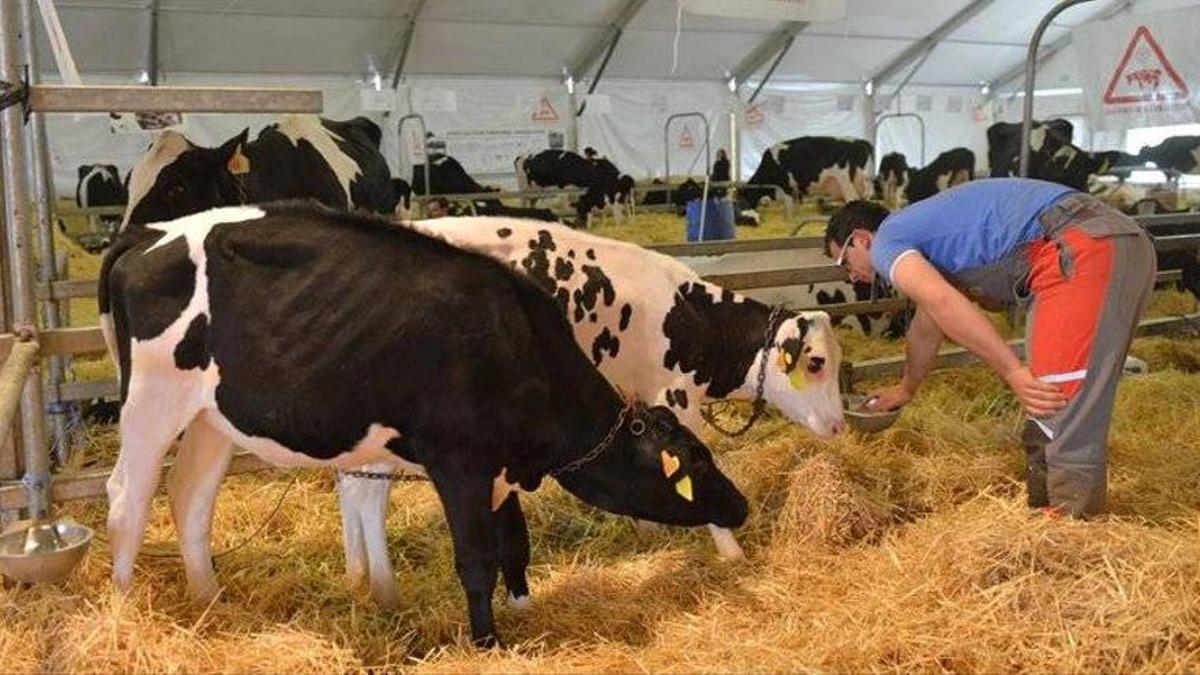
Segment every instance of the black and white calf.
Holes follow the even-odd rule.
[[[911,170],[904,155],[898,152],[892,152],[882,157],[877,175],[875,179],[875,189],[876,195],[892,208],[899,206],[899,198],[906,192]]]
[[[282,115],[279,123],[265,127],[256,140],[248,143],[248,129],[215,149],[196,146],[174,130],[161,133],[130,175],[130,198],[123,225],[164,221],[216,207],[288,199],[313,199],[338,210],[358,209],[389,214],[395,209],[397,197],[386,162],[379,150],[380,129],[363,116],[342,122],[323,119],[313,115]]]
[[[954,186],[974,179],[976,157],[972,151],[964,147],[959,147],[940,153],[932,163],[911,173],[905,192],[908,204],[913,204]]]
[[[825,437],[839,432],[843,423],[838,381],[841,353],[826,314],[776,310],[703,281],[693,271],[671,258],[628,244],[557,226],[526,221],[492,218],[443,218],[412,223],[412,228],[497,260],[527,275],[551,298],[570,323],[576,341],[611,384],[652,404],[668,406],[693,433],[703,426],[700,406],[721,399],[753,400],[760,396],[791,418]],[[387,606],[395,602],[394,580],[383,537],[390,483],[344,476],[339,481],[349,576],[356,581],[368,576],[376,600]],[[741,549],[728,530],[713,526],[712,533],[722,558],[740,557]],[[757,384],[761,370],[765,369],[761,393]]]
[[[209,542],[215,493],[236,444],[277,465],[349,468],[371,463],[427,474],[442,501],[454,543],[456,568],[467,596],[472,637],[483,645],[496,641],[491,602],[498,569],[513,599],[527,598],[528,535],[516,492],[534,490],[550,475],[578,498],[611,512],[678,525],[741,526],[747,515],[747,501],[715,465],[708,450],[667,408],[625,403],[577,346],[559,307],[544,292],[503,265],[377,218],[300,205],[220,208],[168,222],[126,229],[113,245],[102,266],[99,299],[105,336],[121,367],[121,451],[107,485],[114,582],[127,591],[163,458],[175,437],[183,434],[169,486],[190,591],[207,599],[217,591]]]
[[[82,208],[109,206],[124,206],[128,198],[128,192],[116,166],[109,164],[90,164],[78,166],[78,179],[75,195],[76,205]],[[109,243],[111,236],[118,228],[122,220],[120,216],[112,215],[102,215],[89,217],[93,231],[101,234],[96,243],[87,247],[93,252],[101,250]]]
[[[1144,146],[1137,156],[1138,163],[1152,162],[1160,169],[1180,174],[1192,174],[1200,172],[1200,136],[1172,136],[1155,146]]]

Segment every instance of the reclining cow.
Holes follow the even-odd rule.
[[[216,491],[235,443],[276,465],[351,468],[370,462],[427,474],[441,499],[453,538],[456,568],[467,597],[472,638],[481,645],[496,643],[491,601],[499,568],[513,602],[528,597],[529,539],[517,492],[535,490],[548,475],[581,500],[611,512],[678,525],[740,527],[747,515],[747,501],[715,465],[707,448],[664,407],[624,403],[571,338],[571,329],[556,305],[542,290],[497,262],[366,215],[340,214],[308,204],[226,207],[122,232],[103,262],[99,298],[103,333],[120,366],[122,409],[120,454],[107,486],[114,583],[128,591],[163,459],[173,440],[183,435],[169,484],[189,589],[197,597],[210,600],[218,589],[211,565],[210,533]]]
[[[342,122],[323,119],[313,115],[282,115],[279,123],[264,128],[253,142],[248,141],[248,129],[216,148],[197,147],[176,131],[162,132],[130,174],[129,201],[122,225],[164,221],[215,207],[284,199],[307,198],[339,210],[360,209],[380,213],[393,213],[398,198],[385,160],[379,150],[380,127],[362,116]]]

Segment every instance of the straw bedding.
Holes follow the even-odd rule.
[[[746,560],[720,563],[704,530],[646,530],[584,506],[551,484],[525,499],[532,540],[533,609],[518,614],[497,598],[499,628],[509,647],[485,654],[466,647],[464,599],[453,572],[451,543],[437,501],[426,484],[396,486],[387,529],[404,599],[398,612],[382,612],[343,581],[339,521],[331,474],[269,472],[227,479],[218,504],[214,549],[224,551],[252,532],[295,478],[278,514],[258,538],[216,561],[225,592],[211,607],[187,603],[180,563],[174,558],[142,557],[132,595],[114,598],[108,579],[110,556],[101,541],[65,588],[0,589],[0,670],[9,672],[82,671],[127,672],[343,672],[364,669],[446,672],[743,671],[1195,671],[1200,662],[1200,345],[1192,337],[1136,340],[1133,352],[1150,362],[1152,373],[1122,382],[1113,426],[1109,516],[1089,523],[1032,516],[1024,506],[1016,403],[997,380],[979,367],[936,372],[896,426],[878,435],[821,440],[773,415],[739,439],[706,435],[721,464],[751,499],[752,517],[739,534]],[[158,499],[147,539],[150,553],[174,551],[174,533],[165,503]],[[113,431],[96,428],[76,463],[107,462],[116,450]],[[102,529],[105,503],[67,504],[65,513]],[[851,359],[898,348],[861,340],[849,346]],[[1167,315],[1188,301],[1163,293],[1155,309]],[[723,413],[732,421],[747,411],[736,407]]]

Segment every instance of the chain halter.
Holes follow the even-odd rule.
[[[548,475],[557,476],[574,472],[601,456],[612,444],[620,430],[628,418],[630,433],[635,436],[641,436],[646,430],[646,422],[635,414],[637,403],[636,397],[626,396],[624,404],[612,426],[602,440],[586,453],[562,466],[548,471]],[[377,472],[355,470],[339,472],[345,476],[374,480],[393,480],[409,482],[425,482],[430,480],[427,476],[411,473]]]
[[[756,385],[755,397],[752,403],[752,413],[740,429],[732,431],[722,428],[717,422],[715,417],[710,410],[715,403],[726,403],[721,401],[705,404],[701,407],[701,416],[707,423],[723,435],[734,438],[738,437],[746,433],[756,422],[765,410],[766,402],[763,396],[764,392],[768,357],[771,348],[775,346],[774,337],[778,327],[778,320],[785,310],[779,305],[774,305],[769,315],[762,346]]]

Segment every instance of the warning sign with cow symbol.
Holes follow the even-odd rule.
[[[1135,127],[1200,122],[1194,100],[1200,81],[1200,48],[1191,34],[1200,19],[1200,9],[1190,8],[1183,10],[1126,17],[1082,26],[1074,31],[1081,80],[1088,114],[1097,129],[1113,131]]]

